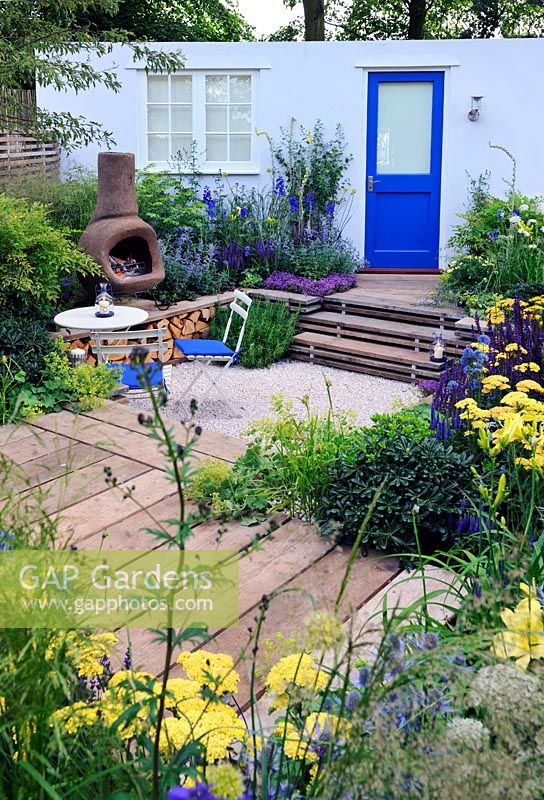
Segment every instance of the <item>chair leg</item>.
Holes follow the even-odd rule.
[[[193,379],[186,390],[186,397],[194,384],[201,378],[205,378],[209,384],[206,390],[200,396],[197,400],[197,402],[205,399],[214,388],[218,391],[219,384],[223,376],[223,372],[230,367],[233,362],[233,357],[220,369],[218,369],[217,379],[214,378],[210,370],[210,366],[213,362],[213,358],[205,361],[195,360],[199,367],[199,372]],[[221,398],[235,416],[239,416],[239,411],[226,396],[221,396]]]

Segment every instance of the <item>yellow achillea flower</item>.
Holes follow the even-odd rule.
[[[169,695],[166,699],[166,708],[175,708],[182,705],[185,701],[200,698],[201,685],[196,681],[180,678],[170,678],[167,682],[166,688]]]
[[[513,370],[521,372],[525,372],[529,371],[534,372],[540,372],[540,366],[534,362],[529,362],[527,363],[523,363],[513,366]]]
[[[206,762],[210,763],[227,758],[235,741],[243,742],[248,734],[243,721],[239,719],[234,709],[224,704],[210,704],[202,700],[195,700],[185,704],[179,713],[179,717],[166,717],[161,728],[160,749],[166,756],[171,756],[188,744],[194,741],[200,742],[206,750]]]
[[[326,686],[327,676],[325,672],[319,669],[308,653],[296,653],[281,658],[271,669],[265,681],[265,690],[276,695],[274,702],[276,708],[288,705],[290,691],[296,687],[310,690],[314,692]]]
[[[544,627],[541,606],[535,597],[529,595],[519,603],[514,610],[504,609],[499,616],[507,629],[497,634],[494,638],[491,650],[498,658],[514,658],[521,669],[526,670],[531,660],[544,659]]]
[[[534,380],[526,379],[516,383],[516,390],[526,393],[533,391],[539,393],[544,393],[544,388]]]
[[[71,631],[61,637],[56,635],[48,645],[45,656],[47,661],[52,661],[58,649],[65,643],[66,647],[66,656],[78,671],[81,676],[92,678],[103,674],[104,670],[102,659],[110,656],[112,650],[118,640],[116,635],[110,632],[87,635],[78,631]]]
[[[504,349],[506,353],[515,352],[520,352],[525,355],[527,355],[527,350],[523,347],[515,342],[512,342],[507,344]]]
[[[194,652],[182,652],[176,662],[182,665],[189,679],[195,681],[201,686],[208,686],[219,695],[229,692],[236,693],[240,677],[234,669],[234,661],[230,655],[217,653],[212,653],[202,650],[198,650]]]
[[[509,379],[501,375],[490,375],[482,379],[482,393],[487,394],[493,391],[510,389]]]
[[[244,793],[244,783],[242,774],[233,764],[227,763],[221,763],[207,768],[206,773],[206,782],[210,787],[214,796],[227,800],[237,800]]]
[[[283,752],[286,757],[292,760],[306,761],[308,763],[315,763],[319,760],[317,753],[310,749],[311,740],[303,738],[295,725],[289,722],[280,722],[274,730],[274,735],[280,738],[283,743]]]
[[[75,734],[83,727],[88,727],[92,725],[100,719],[97,709],[82,702],[83,701],[79,701],[71,705],[61,708],[53,713],[50,722],[51,726],[58,722],[62,727],[63,731],[68,734]]]
[[[335,615],[326,611],[312,613],[307,619],[305,625],[305,642],[308,650],[325,651],[336,648],[345,640],[345,634],[341,623]]]
[[[526,405],[528,401],[528,397],[524,392],[520,391],[512,391],[503,396],[500,402],[505,405],[509,406],[513,408],[522,407],[522,408]]]

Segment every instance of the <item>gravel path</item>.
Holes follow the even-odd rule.
[[[369,424],[374,413],[391,411],[400,405],[415,403],[420,396],[418,390],[407,384],[367,375],[295,361],[283,360],[264,369],[249,370],[239,366],[232,367],[223,374],[219,390],[213,389],[199,405],[196,419],[205,429],[218,431],[227,435],[238,436],[247,428],[250,422],[270,415],[270,397],[279,392],[294,400],[308,394],[313,408],[326,412],[328,405],[324,376],[330,380],[334,409],[354,410],[361,425]],[[183,419],[188,416],[188,403],[193,396],[198,401],[207,385],[204,379],[196,383],[188,396],[186,388],[194,377],[196,366],[192,364],[181,364],[173,367],[173,374],[170,397],[163,413],[167,417]],[[147,400],[133,400],[130,405],[145,409],[150,406]],[[225,396],[229,399],[234,409],[224,401]],[[213,371],[223,369],[216,366]]]

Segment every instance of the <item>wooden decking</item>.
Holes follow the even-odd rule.
[[[152,525],[152,518],[163,521],[176,515],[178,507],[174,487],[167,475],[164,459],[137,421],[137,412],[123,405],[109,403],[103,407],[77,416],[67,411],[38,418],[23,426],[0,428],[0,454],[14,462],[10,480],[19,492],[19,499],[31,519],[45,514],[56,519],[60,545],[70,544],[85,549],[153,549],[159,545],[143,528]],[[273,596],[262,637],[296,636],[312,607],[332,609],[346,566],[350,551],[319,535],[313,526],[278,516],[273,531],[268,523],[249,528],[235,522],[228,523],[220,539],[215,521],[196,526],[187,546],[191,549],[234,549],[240,551],[240,627],[215,632],[207,648],[232,654],[236,659],[248,644],[256,613],[263,595]],[[397,560],[371,553],[367,558],[357,557],[340,611],[344,621],[357,614],[369,600],[385,590],[400,572]],[[134,629],[130,634],[134,665],[152,672],[160,672],[163,665],[163,648],[155,643],[152,632]],[[212,456],[231,463],[244,449],[243,441],[204,431],[195,452],[196,459]],[[246,705],[249,695],[247,672],[242,666],[241,702]],[[118,481],[119,488],[107,487],[103,468],[110,467]],[[9,522],[10,499],[0,515],[3,527]],[[127,632],[120,631],[120,659],[127,641]],[[122,490],[133,486],[131,498],[122,499]],[[3,486],[1,493],[5,502],[10,488]],[[170,426],[181,431],[181,424],[169,420]],[[181,675],[180,667],[175,666],[172,674]],[[259,537],[258,548],[249,547]]]
[[[0,452],[17,465],[12,474],[27,514],[39,516],[44,513],[56,519],[60,545],[75,545],[79,548],[144,549],[157,547],[157,543],[144,529],[153,519],[165,520],[176,514],[178,505],[174,487],[166,474],[166,462],[137,421],[137,412],[125,406],[109,403],[103,407],[78,416],[67,411],[38,418],[26,425],[0,429]],[[257,608],[264,594],[271,595],[281,589],[287,590],[272,602],[263,636],[268,638],[278,632],[290,637],[300,630],[312,606],[311,596],[318,607],[332,607],[347,563],[348,550],[335,547],[333,542],[318,535],[313,526],[282,517],[274,521],[279,527],[272,532],[268,523],[249,528],[236,522],[229,523],[218,542],[218,524],[213,522],[197,526],[188,544],[190,549],[235,549],[241,552],[240,628],[218,631],[208,647],[237,656],[247,642]],[[345,619],[399,574],[398,563],[393,559],[368,557],[357,560],[341,611]],[[245,449],[242,441],[205,431],[200,438],[195,455],[197,459],[212,456],[231,462]],[[131,635],[135,664],[150,671],[161,671],[164,650],[153,643],[153,634],[136,629]],[[104,476],[104,467],[111,468],[120,488],[108,488]],[[129,486],[133,488],[131,498],[121,500],[121,492]],[[258,549],[247,550],[257,536],[261,539]],[[241,698],[247,700],[248,684],[244,681]]]

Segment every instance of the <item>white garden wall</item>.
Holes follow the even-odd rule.
[[[280,126],[287,126],[292,116],[309,128],[319,117],[330,134],[338,122],[343,126],[348,149],[354,156],[348,179],[357,191],[347,234],[362,252],[364,246],[366,77],[369,71],[445,71],[445,92],[441,232],[442,265],[447,262],[446,242],[467,197],[467,173],[474,177],[487,170],[491,170],[493,192],[502,193],[505,188],[502,178],[511,178],[511,163],[501,152],[489,149],[489,141],[507,147],[517,158],[517,186],[527,194],[544,194],[544,39],[514,39],[510,40],[484,40],[298,43],[193,43],[156,45],[166,49],[181,49],[186,58],[186,70],[257,70],[259,75],[256,99],[256,125],[277,138]],[[117,150],[135,152],[142,167],[142,72],[133,63],[128,49],[118,45],[111,56],[93,60],[93,66],[115,66],[123,89],[117,96],[101,86],[79,94],[40,87],[38,94],[39,105],[54,111],[67,111],[102,123],[114,135]],[[251,185],[268,180],[268,144],[263,136],[258,141],[258,162],[252,174],[237,175],[229,166],[230,178]],[[90,146],[72,153],[69,159],[94,168],[99,147]],[[483,95],[480,120],[471,123],[467,118],[472,95]]]

